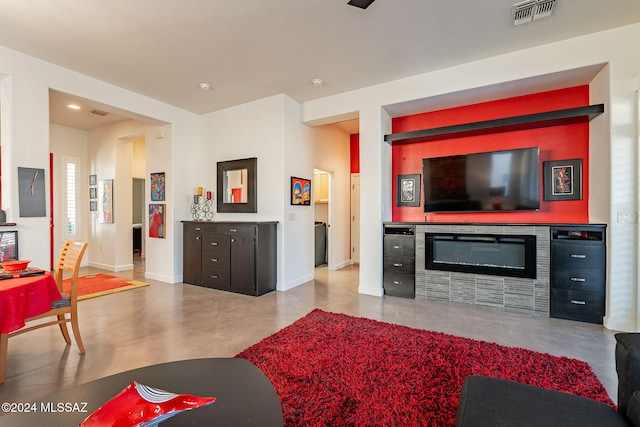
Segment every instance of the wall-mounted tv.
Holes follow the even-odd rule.
[[[538,210],[540,205],[540,170],[539,147],[429,158],[423,159],[424,212],[458,212],[503,211]]]

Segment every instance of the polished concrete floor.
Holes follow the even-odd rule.
[[[467,307],[391,297],[382,298],[357,294],[358,266],[350,266],[337,271],[328,271],[326,267],[317,268],[315,280],[285,292],[274,292],[258,297],[239,295],[186,284],[168,284],[144,279],[144,265],[136,262],[136,270],[116,274],[149,282],[150,286],[79,302],[82,335],[87,354],[79,356],[76,345],[66,346],[58,328],[46,328],[10,339],[6,382],[0,386],[0,402],[28,402],[49,393],[119,372],[152,364],[181,359],[207,357],[232,357],[240,351],[297,320],[315,308],[483,340],[579,359],[589,363],[615,402],[617,383],[614,364],[614,332],[593,324],[496,312]],[[102,272],[92,268],[83,268],[80,275]]]

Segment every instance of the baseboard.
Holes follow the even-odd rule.
[[[282,291],[286,291],[290,289],[294,288],[310,281],[314,279],[314,274],[309,274],[311,275],[304,276],[295,280],[290,281],[285,283],[283,287],[277,286],[277,290]]]
[[[114,266],[100,263],[93,262],[89,262],[87,266],[92,267],[104,270],[109,271],[115,272],[116,270]]]
[[[145,272],[145,278],[167,283],[173,284],[182,282],[182,276],[177,279],[164,275],[160,275],[147,272]]]

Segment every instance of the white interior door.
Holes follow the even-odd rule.
[[[351,259],[352,263],[359,263],[359,252],[360,230],[360,178],[359,174],[351,174]]]

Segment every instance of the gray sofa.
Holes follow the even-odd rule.
[[[482,376],[469,376],[465,381],[462,388],[456,422],[457,427],[503,426],[534,427],[573,427],[604,427],[629,426],[640,427],[640,333],[617,333],[616,338],[615,358],[618,381],[618,410],[591,399],[505,380]]]

